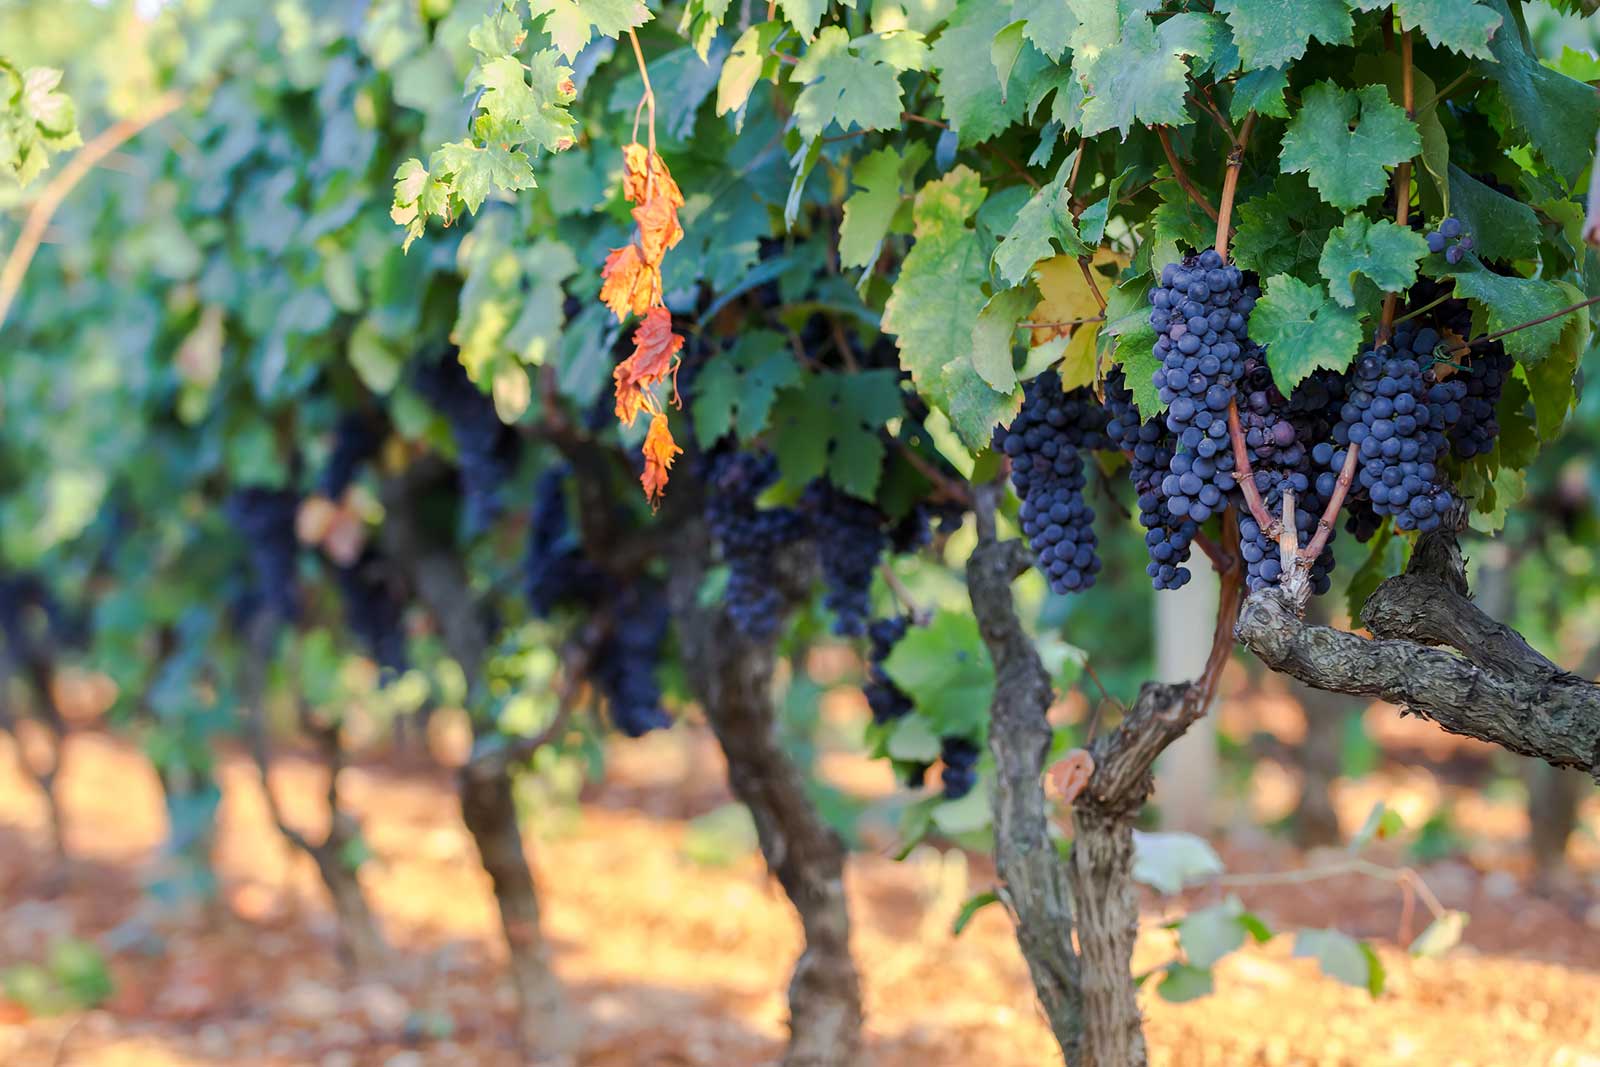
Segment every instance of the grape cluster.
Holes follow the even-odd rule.
[[[811,535],[817,545],[824,586],[824,606],[835,613],[833,633],[844,636],[860,636],[866,633],[871,610],[871,590],[875,571],[888,540],[883,530],[883,516],[872,505],[838,489],[825,479],[817,479],[808,486],[801,500],[801,508],[809,520]]]
[[[1438,381],[1431,368],[1432,355],[1440,339],[1431,327],[1418,328],[1408,321],[1397,330],[1392,342],[1362,353],[1351,373],[1347,398],[1333,433],[1333,446],[1319,445],[1317,458],[1328,468],[1318,479],[1319,492],[1332,492],[1334,474],[1344,463],[1347,448],[1357,448],[1356,486],[1378,516],[1392,515],[1397,529],[1429,531],[1437,527],[1454,502],[1437,465],[1447,449],[1446,430],[1459,419],[1466,386],[1457,380]]]
[[[500,420],[491,399],[471,381],[453,350],[437,361],[422,364],[414,375],[417,391],[448,421],[457,450],[465,506],[464,527],[469,534],[481,533],[501,512],[500,488],[515,468],[521,438]]]
[[[606,697],[613,725],[626,736],[633,737],[673,725],[670,716],[661,705],[661,692],[655,671],[667,635],[670,613],[663,586],[653,580],[642,579],[629,585],[613,602],[613,626],[597,650],[590,676]]]
[[[770,580],[772,554],[807,535],[806,517],[787,507],[763,508],[756,506],[759,495],[777,480],[777,463],[770,453],[720,451],[706,457],[706,521],[730,571],[723,601],[737,629],[758,641],[769,640],[776,632],[782,618],[783,596]]]
[[[965,514],[965,507],[957,502],[928,500],[917,503],[888,530],[890,548],[897,554],[903,555],[914,553],[932,542],[935,533],[942,536],[952,534],[961,527]]]
[[[406,636],[403,624],[404,605],[388,577],[384,561],[373,547],[368,546],[356,562],[348,566],[335,566],[335,578],[344,610],[345,622],[380,668],[387,672],[403,672],[407,665]]]
[[[1450,430],[1449,436],[1454,455],[1464,460],[1488,453],[1493,446],[1500,430],[1496,413],[1503,387],[1513,368],[1513,360],[1498,341],[1485,351],[1476,355],[1463,371],[1453,376],[1464,383],[1460,418]]]
[[[295,620],[298,616],[296,585],[296,568],[299,545],[295,526],[300,496],[291,490],[250,487],[234,491],[225,503],[224,512],[245,540],[260,606],[282,620]]]
[[[873,620],[868,626],[869,652],[868,683],[862,688],[874,722],[880,725],[891,723],[910,713],[915,708],[911,698],[895,684],[885,671],[883,665],[895,647],[908,631],[910,621],[905,615]]]
[[[941,739],[942,783],[943,796],[948,800],[958,800],[970,793],[977,780],[977,767],[980,751],[977,745],[962,737],[946,737]]]
[[[352,412],[342,415],[335,426],[333,446],[319,484],[319,490],[322,495],[334,500],[341,498],[364,464],[376,454],[382,442],[382,438],[369,419],[360,413]]]
[[[1240,376],[1249,315],[1259,294],[1236,266],[1228,265],[1211,249],[1163,268],[1159,284],[1150,292],[1151,322],[1157,332],[1154,353],[1162,364],[1152,378],[1168,408],[1166,422],[1178,441],[1160,490],[1172,517],[1202,523],[1226,506],[1226,498],[1235,488],[1226,414]]]
[[[1109,417],[1106,430],[1111,445],[1129,458],[1129,474],[1134,486],[1149,559],[1146,571],[1157,589],[1177,589],[1187,583],[1192,575],[1185,564],[1198,524],[1187,518],[1176,519],[1166,508],[1159,488],[1169,469],[1173,448],[1173,437],[1162,419],[1141,420],[1120,365],[1112,369],[1105,382],[1105,406]]]
[[[1079,447],[1104,447],[1108,442],[1105,412],[1084,389],[1063,393],[1058,375],[1049,371],[1028,382],[1021,411],[1009,426],[995,431],[995,446],[1011,459],[1011,482],[1022,502],[1020,518],[1036,562],[1054,592],[1062,594],[1090,588],[1101,566],[1093,527],[1094,513],[1084,500],[1085,474]]]
[[[544,471],[535,485],[524,564],[524,594],[535,617],[547,618],[558,604],[581,599],[582,592],[592,587],[599,575],[588,560],[571,528],[564,487],[571,470],[563,464]]]
[[[1452,265],[1458,264],[1468,251],[1473,250],[1474,244],[1472,236],[1464,231],[1463,224],[1459,218],[1449,216],[1442,220],[1438,228],[1427,235],[1426,240],[1429,251],[1436,254],[1443,253],[1447,262]]]

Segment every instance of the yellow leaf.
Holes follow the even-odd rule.
[[[1035,267],[1036,280],[1043,297],[1027,321],[1067,323],[1101,315],[1102,301],[1113,286],[1117,275],[1128,263],[1128,256],[1103,247],[1092,258],[1086,273],[1076,257],[1062,255],[1041,262]],[[1069,338],[1058,369],[1065,391],[1090,384],[1095,380],[1095,342],[1102,322],[1085,322],[1077,325],[1031,330],[1031,344],[1039,346],[1058,337]]]

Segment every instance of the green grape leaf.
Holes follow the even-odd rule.
[[[535,187],[536,183],[531,163],[525,154],[509,152],[503,144],[493,143],[480,147],[467,140],[443,144],[430,159],[430,171],[449,183],[454,194],[472,214],[476,212],[493,189],[512,192]]]
[[[940,610],[927,626],[911,627],[882,665],[885,672],[914,702],[918,715],[925,718],[938,737],[983,737],[995,684],[994,668],[973,616],[967,611]]]
[[[679,32],[686,35],[699,56],[705,60],[711,44],[723,24],[732,5],[732,0],[690,0],[686,4],[679,26]]]
[[[786,20],[796,28],[803,40],[810,42],[815,34],[818,26],[829,5],[829,0],[778,0],[778,6]],[[855,7],[855,0],[845,0],[845,6]]]
[[[1296,958],[1316,958],[1323,973],[1351,985],[1366,989],[1374,999],[1381,994],[1385,979],[1385,972],[1374,951],[1366,944],[1336,930],[1326,929],[1305,929],[1297,933],[1292,954]]]
[[[716,113],[720,116],[744,108],[755,85],[768,71],[768,65],[778,62],[769,56],[770,49],[783,31],[783,23],[771,21],[749,27],[736,41],[720,72],[717,89]]]
[[[972,331],[973,365],[980,377],[996,391],[1009,394],[1018,384],[1014,363],[1014,354],[1018,344],[1018,324],[1039,304],[1040,294],[1036,286],[1029,284],[998,291],[990,298],[978,315]]]
[[[707,361],[697,375],[691,412],[697,439],[702,448],[707,448],[731,430],[736,430],[740,441],[748,441],[765,430],[773,404],[780,390],[794,385],[799,381],[801,372],[792,349],[785,338],[773,331],[755,330],[743,334],[732,349]]]
[[[478,114],[473,123],[474,137],[481,142],[515,147],[529,142],[555,153],[573,140],[576,123],[568,108],[573,99],[572,70],[559,62],[556,49],[545,49],[535,54],[526,66],[511,54],[488,60],[473,71],[467,82],[468,90],[483,88]]]
[[[1498,83],[1511,117],[1540,153],[1572,188],[1592,161],[1597,131],[1600,127],[1600,102],[1591,86],[1561,74],[1542,63],[1531,48],[1505,0],[1484,0],[1501,17],[1501,29],[1488,42],[1493,60],[1481,62],[1481,69]]]
[[[1211,995],[1214,989],[1213,974],[1209,968],[1174,961],[1164,969],[1163,976],[1157,987],[1157,994],[1163,999],[1172,1003],[1182,1003]]]
[[[898,79],[900,72],[922,69],[926,49],[919,34],[907,31],[868,35],[851,40],[846,29],[832,25],[823,29],[791,72],[791,81],[805,86],[795,103],[796,126],[805,140],[815,138],[832,124],[842,130],[899,128],[903,93]]]
[[[885,237],[895,228],[896,216],[912,190],[915,176],[930,154],[926,146],[919,142],[908,146],[903,156],[890,147],[883,147],[856,161],[850,176],[856,189],[843,204],[843,217],[839,232],[839,255],[842,266],[859,268],[868,266],[877,261]]]
[[[1356,91],[1342,89],[1330,81],[1320,82],[1305,91],[1300,109],[1284,133],[1280,161],[1284,173],[1304,173],[1325,201],[1342,210],[1353,210],[1384,190],[1388,168],[1409,159],[1421,149],[1418,130],[1402,109],[1390,102],[1384,86],[1368,85]]]
[[[995,36],[1015,19],[1005,5],[986,0],[963,0],[929,52],[929,67],[938,74],[937,86],[950,126],[956,131],[961,145],[975,144],[995,136],[1021,117],[1024,107],[1024,93],[1002,94],[989,52]]]
[[[1051,61],[1060,60],[1078,23],[1070,8],[1067,0],[1014,0],[1012,7],[1012,18],[1023,21],[1023,36]]]
[[[1340,213],[1321,201],[1302,175],[1279,175],[1269,192],[1245,200],[1237,209],[1238,226],[1230,252],[1239,267],[1254,271],[1261,277],[1288,274],[1311,284],[1319,278],[1319,260],[1331,230],[1341,222]]]
[[[531,13],[536,20],[543,15],[545,19],[544,26],[552,41],[569,60],[575,57],[596,33],[605,37],[614,38],[649,21],[651,14],[641,0],[529,0]]]
[[[1115,128],[1125,136],[1134,124],[1181,126],[1193,121],[1185,100],[1190,72],[1185,59],[1193,57],[1202,65],[1208,62],[1216,45],[1218,26],[1212,19],[1197,13],[1174,14],[1158,25],[1146,14],[1150,6],[1142,0],[1067,0],[1079,23],[1072,35],[1073,71],[1088,93],[1080,119],[1080,130],[1086,137]]]
[[[1383,292],[1401,292],[1416,280],[1418,263],[1428,254],[1426,239],[1419,233],[1388,220],[1373,222],[1363,215],[1350,215],[1343,224],[1331,231],[1319,260],[1319,271],[1327,281],[1329,294],[1342,306],[1354,308],[1356,301],[1353,283],[1356,274],[1365,275]]]
[[[931,727],[927,719],[919,715],[905,715],[892,729],[886,747],[887,754],[894,760],[907,763],[930,764],[938,759],[940,751],[940,740]]]
[[[1535,427],[1541,441],[1551,441],[1559,434],[1578,399],[1576,376],[1580,362],[1590,343],[1591,325],[1587,314],[1578,311],[1561,320],[1566,326],[1548,357],[1521,367],[1535,410]],[[1568,294],[1576,303],[1581,297],[1576,289],[1568,287]]]
[[[1537,257],[1541,233],[1540,221],[1532,208],[1475,179],[1460,168],[1452,165],[1448,172],[1451,210],[1464,224],[1464,233],[1471,235],[1474,245],[1473,251],[1485,261],[1533,259]]]
[[[1147,223],[1150,236],[1151,262],[1160,265],[1181,259],[1187,250],[1198,251],[1212,246],[1215,238],[1215,221],[1187,195],[1176,180],[1164,179],[1155,183],[1155,191],[1161,199]]]
[[[1268,279],[1249,322],[1251,338],[1266,347],[1266,358],[1276,386],[1287,396],[1299,382],[1320,367],[1341,372],[1356,358],[1363,338],[1358,315],[1327,296],[1321,285],[1309,285],[1289,275],[1281,274]]]
[[[1224,870],[1224,865],[1214,849],[1203,839],[1192,834],[1177,832],[1145,832],[1134,830],[1134,848],[1133,879],[1165,895],[1177,894],[1186,886],[1208,880]]]
[[[1431,958],[1443,955],[1460,943],[1468,918],[1467,913],[1457,910],[1447,910],[1432,921],[1428,927],[1413,941],[1408,950],[1412,956]]]
[[[1223,958],[1241,947],[1249,931],[1242,919],[1246,911],[1237,896],[1231,896],[1222,902],[1190,913],[1177,923],[1179,942],[1184,952],[1186,960],[1191,966],[1208,970]]]
[[[776,401],[771,420],[774,440],[773,449],[784,477],[790,484],[801,485],[825,474],[839,489],[866,500],[872,500],[880,480],[885,449],[878,432],[884,423],[903,412],[903,400],[895,371],[873,370],[851,375],[817,374],[807,377],[799,387],[785,389]]]
[[[1003,100],[1006,95],[1011,74],[1024,45],[1024,37],[1023,32],[1025,23],[1018,21],[1010,24],[998,32],[991,43],[991,63],[995,69]]]
[[[989,388],[973,366],[972,331],[986,301],[982,290],[989,280],[985,247],[976,230],[967,225],[986,196],[977,172],[960,165],[919,190],[913,209],[915,243],[906,257],[882,316],[882,329],[896,337],[902,362],[923,394],[945,409],[965,443],[974,448],[985,448],[995,413],[1014,408],[1015,398]]]
[[[1503,23],[1501,15],[1476,0],[1392,0],[1393,11],[1403,27],[1419,30],[1433,42],[1470,57],[1482,59],[1492,58],[1489,43]],[[1352,0],[1356,10],[1367,11],[1390,8],[1391,0]]]
[[[1285,93],[1288,84],[1286,70],[1280,66],[1248,71],[1236,81],[1229,105],[1230,115],[1235,122],[1241,122],[1252,111],[1264,116],[1286,118],[1289,114]]]
[[[1537,278],[1505,277],[1464,260],[1454,274],[1456,295],[1474,303],[1474,329],[1479,332],[1494,332],[1541,318],[1575,302],[1571,288],[1559,283]],[[1565,316],[1511,333],[1502,340],[1506,350],[1523,364],[1538,363],[1555,348],[1568,324]]]
[[[991,890],[976,894],[965,901],[952,925],[951,937],[959,936],[970,923],[978,911],[985,907],[999,902],[1000,898],[997,892]]]
[[[1066,183],[1071,172],[1070,159],[1060,169],[1051,183],[1035,191],[1023,207],[993,257],[994,264],[1003,279],[1012,286],[1019,285],[1029,277],[1036,263],[1060,253],[1075,256],[1089,255],[1094,250],[1082,238],[1072,217]]]
[[[1333,45],[1348,44],[1352,39],[1353,20],[1344,0],[1218,0],[1215,8],[1226,16],[1244,66],[1248,69],[1282,66],[1304,55],[1312,38]]]

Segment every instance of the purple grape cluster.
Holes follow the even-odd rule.
[[[656,670],[667,635],[670,613],[663,586],[651,579],[641,579],[628,585],[613,602],[611,630],[597,651],[591,676],[606,698],[612,725],[627,737],[634,738],[672,725],[672,719],[663,707]]]
[[[1153,377],[1163,402],[1168,405],[1166,423],[1178,441],[1160,490],[1172,517],[1202,523],[1226,507],[1226,498],[1235,488],[1226,412],[1235,395],[1247,338],[1248,319],[1259,293],[1236,266],[1225,264],[1215,250],[1209,250],[1165,266],[1149,297],[1152,307],[1150,320],[1157,332],[1154,353],[1162,364]]]
[[[341,416],[335,426],[333,446],[320,480],[319,490],[322,495],[334,500],[341,498],[364,464],[376,455],[383,439],[370,418],[359,412],[348,412]]]
[[[299,544],[296,532],[296,518],[300,502],[299,493],[286,489],[249,487],[234,491],[223,506],[225,514],[245,540],[260,606],[281,620],[294,621],[299,615],[296,578]]]
[[[1496,413],[1505,382],[1512,372],[1513,361],[1500,342],[1495,342],[1486,350],[1475,355],[1465,369],[1455,375],[1464,385],[1460,418],[1450,429],[1450,442],[1455,456],[1464,460],[1488,453],[1493,447],[1500,429]]]
[[[896,721],[915,709],[910,696],[897,686],[884,669],[883,665],[895,647],[908,631],[910,621],[905,615],[873,620],[868,626],[869,652],[868,683],[862,688],[874,722],[883,725]]]
[[[1036,562],[1054,592],[1064,594],[1090,588],[1101,567],[1093,525],[1094,513],[1084,500],[1085,472],[1079,449],[1107,446],[1106,413],[1087,390],[1062,391],[1059,376],[1047,371],[1026,384],[1022,409],[1009,426],[995,430],[995,446],[1011,459],[1011,482],[1022,502],[1020,518]]]
[[[883,528],[883,516],[873,505],[840,490],[825,479],[817,479],[808,486],[801,500],[801,509],[809,521],[811,535],[817,546],[824,585],[824,606],[835,613],[834,633],[843,636],[865,635],[871,612],[871,591],[875,572],[888,540]]]
[[[756,504],[760,494],[777,480],[777,462],[770,453],[722,451],[707,456],[705,518],[730,572],[723,601],[737,629],[759,642],[772,639],[782,620],[783,596],[770,579],[773,554],[807,535],[808,527],[805,516],[788,507],[761,508]]]
[[[456,447],[465,509],[463,523],[468,535],[483,532],[501,512],[500,487],[509,479],[517,461],[521,438],[500,420],[491,398],[471,381],[453,349],[441,359],[420,365],[413,376],[418,393],[448,421]]]
[[[1443,253],[1447,262],[1452,265],[1458,264],[1468,251],[1473,250],[1474,242],[1471,234],[1464,232],[1464,226],[1460,219],[1452,215],[1442,220],[1438,228],[1427,234],[1426,240],[1429,251],[1436,254]]]
[[[1198,524],[1187,518],[1177,519],[1166,508],[1159,489],[1169,470],[1174,440],[1163,419],[1141,420],[1131,391],[1127,387],[1121,366],[1113,368],[1105,381],[1106,433],[1111,445],[1129,458],[1129,475],[1136,492],[1140,524],[1145,530],[1145,542],[1150,561],[1145,568],[1156,589],[1177,589],[1188,582],[1192,574],[1185,565]]]
[[[1333,429],[1333,448],[1319,450],[1328,468],[1318,479],[1319,493],[1331,492],[1334,476],[1344,463],[1347,448],[1358,448],[1355,486],[1379,516],[1393,516],[1397,529],[1427,531],[1437,528],[1455,501],[1438,467],[1448,447],[1445,431],[1459,419],[1466,385],[1454,380],[1438,381],[1430,366],[1440,336],[1430,327],[1418,328],[1411,321],[1400,326],[1391,342],[1363,353],[1353,368],[1339,424]]]
[[[354,564],[335,567],[335,578],[343,606],[346,625],[378,665],[385,679],[406,669],[408,660],[406,635],[403,624],[405,605],[380,554],[370,544]]]
[[[571,527],[565,491],[570,469],[563,464],[543,471],[535,485],[523,571],[523,590],[530,609],[536,618],[548,618],[559,604],[582,600],[585,590],[591,589],[599,577],[597,569],[590,563]]]
[[[943,767],[941,780],[943,797],[948,800],[958,800],[969,794],[977,780],[977,765],[980,755],[979,747],[968,739],[961,737],[946,737],[941,739],[940,757]]]

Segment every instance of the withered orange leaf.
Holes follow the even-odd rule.
[[[615,390],[615,416],[622,425],[631,427],[639,414],[644,411],[651,411],[655,406],[655,400],[650,391],[630,381],[623,381],[623,369],[619,366],[614,372]]]
[[[664,196],[653,196],[649,200],[632,210],[632,215],[639,228],[639,244],[645,261],[658,265],[662,260],[666,251],[676,245],[684,237],[684,232],[678,220],[676,209]]]
[[[653,416],[643,447],[645,467],[641,477],[641,484],[648,499],[653,505],[657,503],[668,482],[669,472],[676,456],[684,451],[676,445],[670,431],[668,416],[659,412]]]
[[[601,300],[621,322],[628,314],[643,315],[660,300],[662,284],[659,267],[645,261],[637,244],[630,243],[609,253],[602,270],[603,284],[600,293]]]
[[[664,196],[673,207],[681,208],[685,203],[681,192],[660,156],[635,141],[624,147],[624,167],[623,190],[626,199],[634,203],[642,203],[656,195]]]
[[[656,412],[660,410],[649,388],[675,374],[679,363],[677,355],[685,340],[672,332],[670,312],[664,307],[658,306],[650,309],[634,334],[635,351],[613,370],[617,417],[626,425],[630,425],[641,410]]]

